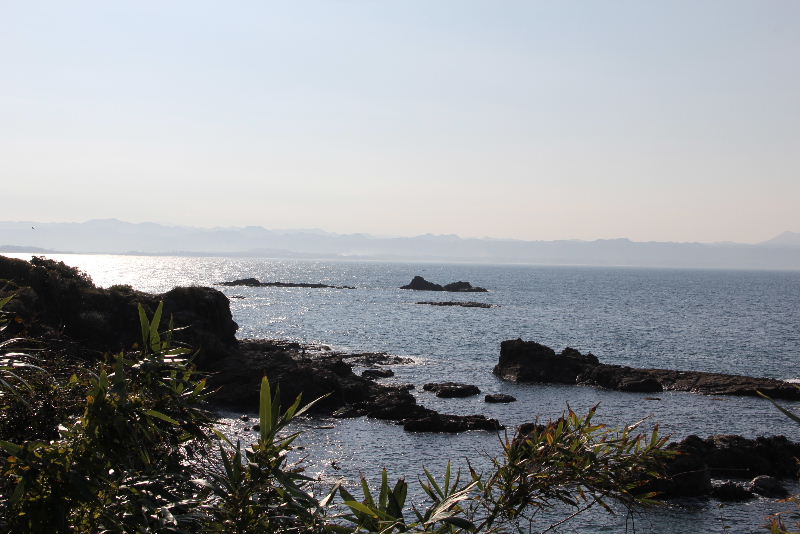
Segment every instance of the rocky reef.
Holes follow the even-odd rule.
[[[416,303],[421,305],[444,306],[457,306],[471,308],[481,308],[488,309],[496,306],[488,303],[475,302],[471,301],[423,301]]]
[[[230,281],[222,282],[217,285],[229,287],[241,286],[252,287],[269,287],[292,288],[320,288],[343,289],[355,289],[355,287],[349,286],[337,286],[318,283],[279,282],[262,282],[254,278],[247,278]]]
[[[470,282],[459,281],[444,285],[433,283],[426,280],[420,276],[414,276],[410,283],[399,288],[402,289],[427,291],[467,292],[488,292],[486,288],[472,286]]]
[[[626,366],[603,364],[592,354],[581,354],[577,349],[567,348],[558,354],[551,348],[532,341],[516,340],[502,341],[498,365],[493,368],[493,373],[502,379],[514,382],[527,382],[581,384],[628,392],[684,391],[712,395],[756,396],[760,392],[775,399],[800,400],[800,390],[789,383],[779,380],[709,372],[634,368]]]

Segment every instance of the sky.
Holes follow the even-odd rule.
[[[106,218],[208,227],[257,225],[269,228],[320,228],[331,232],[387,235],[450,234],[536,240],[628,237],[640,241],[760,242],[786,230],[800,232],[800,2],[794,0],[588,1],[249,1],[223,2],[185,1],[49,2],[0,0],[0,220],[71,221]]]

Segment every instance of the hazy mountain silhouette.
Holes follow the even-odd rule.
[[[135,224],[111,219],[71,223],[0,222],[0,251],[29,246],[32,252],[40,252],[44,249],[75,252],[204,255],[223,255],[439,261],[464,261],[490,263],[515,263],[577,265],[603,265],[726,268],[800,269],[800,234],[787,232],[758,245],[723,243],[634,242],[628,239],[535,241],[481,238],[461,238],[455,235],[422,235],[414,237],[378,237],[365,234],[337,234],[316,230],[269,230],[261,227],[225,228],[201,228],[144,223]]]
[[[777,236],[760,244],[760,245],[783,247],[800,247],[800,233],[795,232],[785,231]]]

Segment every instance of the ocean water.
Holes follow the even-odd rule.
[[[781,434],[800,441],[800,429],[762,399],[706,396],[683,393],[660,393],[654,401],[651,395],[615,392],[582,386],[518,385],[502,382],[490,373],[497,360],[501,341],[518,337],[543,343],[559,350],[567,346],[597,355],[602,362],[634,366],[712,371],[787,379],[800,378],[800,272],[695,270],[276,260],[248,258],[199,258],[91,255],[54,255],[50,257],[81,268],[99,285],[128,284],[143,291],[164,292],[177,285],[212,285],[225,280],[254,276],[263,281],[316,282],[357,287],[353,290],[282,288],[219,287],[230,299],[240,338],[277,338],[322,344],[345,351],[381,351],[414,358],[414,364],[393,367],[396,375],[385,382],[413,383],[420,403],[445,413],[480,413],[498,419],[511,430],[520,423],[557,417],[569,406],[580,413],[599,403],[597,420],[617,427],[643,419],[677,440],[691,434],[737,433],[748,437]],[[385,466],[393,477],[406,476],[412,485],[424,466],[441,474],[448,459],[463,467],[467,459],[479,468],[500,450],[497,434],[482,432],[447,435],[407,433],[394,424],[362,418],[347,420],[316,418],[303,422],[302,451],[309,472],[324,484],[342,479],[351,484],[361,472],[373,477]],[[682,501],[628,515],[590,512],[560,528],[558,532],[763,532],[766,515],[794,508],[789,504],[761,498],[744,504],[724,504],[714,500]],[[425,382],[449,380],[476,384],[483,393],[509,393],[519,400],[507,405],[485,404],[480,396],[467,399],[440,399],[420,389]],[[464,280],[489,289],[489,293],[455,294],[399,290],[416,274],[438,283]],[[473,300],[497,305],[489,309],[418,305],[421,300]],[[234,414],[224,414],[228,433],[245,441],[254,439]],[[542,517],[542,528],[562,515],[556,512]]]

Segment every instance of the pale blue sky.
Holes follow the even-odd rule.
[[[0,2],[0,171],[3,220],[76,221],[104,217],[204,226],[253,225],[398,235],[435,233],[532,239],[629,237],[636,240],[761,241],[785,230],[800,231],[800,1],[786,0],[532,2],[407,1],[355,2],[39,2]]]

